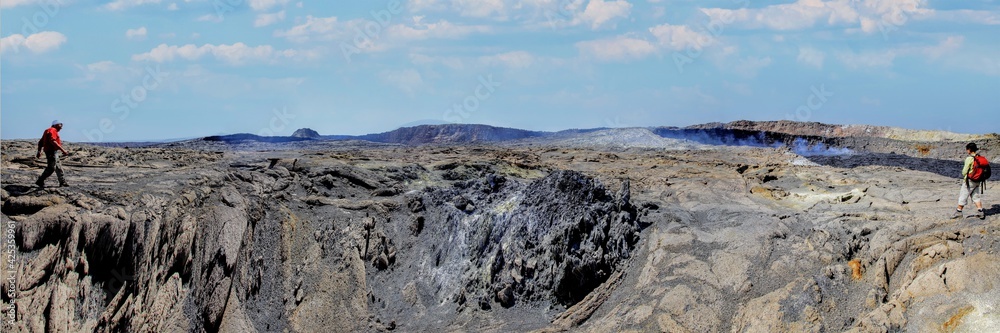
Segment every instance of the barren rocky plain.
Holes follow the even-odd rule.
[[[1000,149],[998,135],[966,135],[875,127],[783,122],[739,122],[691,127],[594,130],[495,139],[476,127],[422,126],[391,142],[310,139],[284,142],[207,139],[161,144],[103,146],[67,143],[73,155],[63,160],[71,187],[34,187],[45,161],[34,158],[35,141],[2,141],[2,223],[13,232],[16,261],[2,264],[4,332],[858,332],[1000,332],[1000,194],[990,182],[984,194],[988,216],[953,219],[965,142],[975,140],[992,161]],[[16,321],[6,318],[10,306],[16,307]]]

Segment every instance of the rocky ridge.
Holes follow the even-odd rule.
[[[948,220],[957,189],[956,160],[905,151],[803,156],[788,148],[711,146],[696,150],[620,149],[612,146],[500,145],[395,146],[353,142],[229,143],[197,140],[167,147],[109,148],[69,144],[76,154],[65,162],[74,187],[37,189],[30,186],[43,164],[32,158],[32,142],[2,142],[2,223],[13,223],[19,260],[13,271],[4,265],[0,274],[17,276],[17,298],[2,297],[5,306],[16,300],[19,318],[3,330],[16,332],[109,331],[512,331],[670,331],[799,332],[988,331],[998,329],[997,301],[1000,206],[987,201],[988,217]],[[930,148],[944,156],[954,143],[940,142]],[[914,144],[873,138],[868,147],[886,142],[903,147]]]

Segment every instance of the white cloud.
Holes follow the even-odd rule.
[[[200,16],[195,20],[202,22],[211,22],[218,23],[223,21],[223,17],[211,14],[206,14],[201,16]]]
[[[118,11],[133,7],[150,4],[157,4],[161,3],[161,0],[116,0],[106,4],[103,8],[114,11]]]
[[[383,81],[396,87],[408,95],[413,96],[415,92],[423,87],[424,83],[421,74],[412,68],[400,71],[394,71],[386,70],[381,72],[379,76]]]
[[[648,29],[658,41],[661,46],[669,50],[678,51],[690,49],[693,50],[700,50],[704,47],[711,45],[714,41],[712,36],[694,31],[685,25],[678,26],[666,24],[662,24]]]
[[[937,59],[946,54],[952,53],[960,48],[964,42],[964,36],[948,36],[945,40],[941,41],[938,45],[926,47],[919,51],[931,59]]]
[[[889,68],[893,66],[896,58],[904,56],[920,56],[925,57],[928,61],[937,60],[945,55],[954,54],[961,48],[964,42],[964,37],[960,36],[948,36],[936,44],[925,46],[905,46],[892,48],[884,50],[855,53],[856,52],[845,52],[838,55],[838,59],[848,68],[855,69]]]
[[[487,26],[475,26],[455,24],[445,20],[430,23],[424,22],[420,16],[414,17],[412,22],[392,25],[385,27],[381,26],[378,22],[361,19],[342,21],[335,17],[317,17],[307,16],[305,21],[287,30],[278,30],[273,35],[277,37],[282,37],[294,42],[302,43],[320,41],[341,41],[360,50],[367,51],[385,50],[391,46],[397,46],[408,42],[431,39],[456,39],[479,33],[489,33],[493,31]],[[378,33],[362,33],[358,31],[374,31]]]
[[[624,36],[619,37],[589,41],[578,42],[576,46],[582,55],[601,61],[624,61],[640,59],[655,53],[657,49],[653,44],[645,40]]]
[[[30,5],[41,2],[41,0],[2,0],[4,1],[0,1],[0,8],[10,8],[25,5]]]
[[[440,64],[454,70],[463,70],[472,67],[471,61],[467,61],[467,59],[453,56],[430,56],[422,54],[410,54],[410,59],[413,64],[418,65],[429,65]]]
[[[629,17],[632,6],[628,1],[624,0],[607,1],[601,0],[591,0],[580,15],[576,17],[576,22],[589,23],[594,30],[598,29],[607,23],[609,23],[616,19]],[[614,23],[610,25],[614,28]]]
[[[885,51],[858,53],[849,52],[840,54],[838,58],[847,68],[854,69],[863,69],[886,68],[892,67],[895,59],[898,55],[896,51],[892,50]]]
[[[817,68],[818,69],[822,69],[825,58],[825,54],[821,51],[817,49],[813,48],[805,47],[799,48],[799,53],[797,59],[798,63]]]
[[[576,43],[577,48],[585,58],[595,59],[602,61],[625,61],[638,59],[663,52],[700,51],[719,42],[716,38],[703,32],[698,32],[685,25],[678,25],[662,24],[647,29],[649,36],[639,36],[635,34],[626,34],[611,38]]]
[[[280,11],[275,13],[265,14],[259,14],[256,19],[254,23],[254,27],[261,27],[268,26],[275,23],[285,20],[285,10]]]
[[[935,11],[935,18],[943,20],[964,23],[968,24],[968,23],[988,25],[1000,25],[1000,13],[996,12],[977,10],[955,10],[951,11]]]
[[[535,56],[528,52],[522,51],[515,51],[488,56],[479,57],[480,62],[484,64],[494,66],[498,65],[516,69],[521,69],[530,67],[536,60]]]
[[[443,20],[433,23],[425,23],[417,17],[411,25],[398,24],[391,26],[386,29],[386,33],[392,38],[405,40],[444,39],[451,39],[464,37],[476,33],[488,33],[492,31],[488,26],[481,26],[459,25]]]
[[[176,3],[172,3],[167,6],[167,10],[171,11],[175,11],[179,9],[178,5]]]
[[[926,2],[921,0],[799,0],[792,3],[774,5],[758,8],[727,9],[719,8],[704,8],[700,10],[714,21],[726,24],[734,24],[748,28],[780,30],[797,30],[809,28],[819,25],[854,27],[859,27],[863,32],[872,33],[889,25],[898,26],[904,24],[907,20],[927,18],[933,14],[933,10],[926,8]]]
[[[142,40],[146,38],[147,34],[147,30],[144,26],[139,28],[133,29],[128,29],[125,34],[126,38],[130,39],[131,40]]]
[[[329,41],[330,40],[350,38],[355,32],[351,27],[360,27],[363,21],[359,20],[345,21],[341,21],[336,17],[329,17],[325,18],[319,17],[314,17],[310,15],[306,17],[306,21],[287,30],[281,30],[275,31],[274,36],[279,37],[283,37],[295,42],[305,42],[321,40]]]
[[[91,72],[106,72],[111,70],[117,67],[115,63],[111,61],[103,61],[99,62],[93,63],[86,65],[86,69]]]
[[[248,2],[250,7],[255,11],[261,12],[262,11],[266,11],[276,6],[285,6],[290,0],[249,0]]]
[[[221,44],[217,45],[207,44],[200,46],[188,44],[182,46],[161,44],[148,52],[131,56],[133,61],[169,62],[178,59],[191,61],[198,60],[204,57],[209,56],[229,65],[241,65],[249,63],[272,63],[280,60],[314,58],[315,54],[290,49],[278,50],[269,45],[264,45],[252,47],[242,43],[229,44],[231,45]]]
[[[66,36],[58,32],[50,31],[43,31],[26,37],[20,34],[16,34],[0,39],[0,53],[13,52],[19,52],[21,47],[25,47],[32,52],[37,54],[49,52],[57,49],[68,40]]]
[[[453,0],[451,5],[455,7],[463,16],[480,18],[491,17],[496,17],[502,19],[506,19],[506,7],[503,0]]]
[[[527,27],[534,28],[564,26],[576,26],[585,25],[594,30],[607,27],[614,28],[617,21],[621,19],[628,19],[633,5],[626,0],[414,0],[407,3],[407,7],[412,13],[435,12],[452,12],[461,16],[499,21],[516,20]]]
[[[749,56],[734,64],[733,71],[737,74],[749,78],[756,77],[758,72],[762,69],[771,65],[772,61],[770,57],[765,57],[761,58],[759,57]]]
[[[145,69],[141,67],[130,68],[122,66],[111,61],[102,61],[83,65],[74,65],[82,75],[82,77],[70,79],[70,82],[80,84],[85,87],[92,87],[97,89],[101,92],[114,93],[119,93],[124,90],[128,89],[129,82],[133,81],[135,76],[145,74]]]

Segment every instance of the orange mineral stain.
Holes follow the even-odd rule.
[[[942,325],[942,332],[955,332],[957,328],[962,322],[963,318],[974,311],[976,309],[972,306],[968,306],[961,309],[947,321]]]
[[[852,272],[852,278],[855,280],[860,280],[862,277],[862,268],[861,263],[859,259],[855,259],[848,262],[848,266],[851,268]]]

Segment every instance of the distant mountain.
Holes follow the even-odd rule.
[[[968,140],[998,140],[997,135],[970,135],[939,131],[923,131],[868,125],[833,125],[811,122],[773,121],[750,121],[742,120],[728,123],[712,123],[682,127],[654,127],[646,128],[653,134],[667,139],[684,140],[702,144],[771,147],[788,147],[805,145],[809,147],[845,147],[850,149],[893,152],[905,150],[898,148],[877,149],[868,147],[872,140],[896,140],[902,142],[960,142]],[[604,128],[590,129],[573,129],[556,132],[533,131],[473,124],[444,124],[406,127],[386,132],[356,136],[346,135],[322,135],[308,128],[299,129],[287,137],[263,137],[251,134],[224,135],[207,137],[202,140],[235,143],[251,141],[270,143],[293,142],[312,140],[360,140],[381,143],[412,145],[439,144],[486,143],[543,138],[551,142],[576,142],[599,139],[617,144],[620,140],[633,139],[648,143],[655,141],[635,131],[608,131]]]
[[[316,139],[321,137],[319,133],[314,130],[307,128],[302,128],[297,130],[290,136],[292,137],[299,138],[303,138]]]
[[[419,120],[400,125],[399,128],[414,127],[424,125],[440,125],[453,124],[451,123],[439,120],[429,119],[422,119],[424,120]]]
[[[239,134],[211,136],[203,138],[204,141],[221,142],[231,143],[252,142],[280,143],[287,142],[295,142],[313,140],[309,138],[305,138],[286,136],[262,136],[246,133],[239,133]]]
[[[493,142],[522,139],[551,135],[552,133],[489,126],[485,125],[451,124],[443,125],[423,125],[412,127],[406,127],[383,133],[364,135],[353,138],[357,139],[385,143],[392,143],[414,145],[423,144]]]

